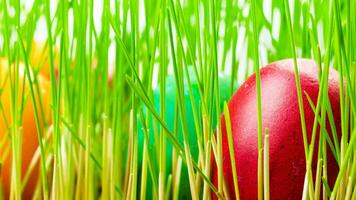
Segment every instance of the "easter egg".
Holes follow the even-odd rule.
[[[11,99],[10,97],[11,93],[8,69],[8,60],[3,58],[0,61],[0,78],[2,85],[1,103],[4,109],[4,115],[6,118],[6,122],[3,116],[0,119],[0,141],[3,142],[0,151],[1,158],[2,163],[0,180],[4,194],[7,200],[9,198],[11,181],[11,147],[10,130],[7,130],[6,123],[10,126],[12,125],[11,110]],[[25,69],[24,65],[20,62],[19,67],[19,75],[18,98],[21,99],[22,91],[24,87],[24,107],[22,115],[22,161],[21,172],[23,178],[26,172],[38,146],[38,138],[33,105],[31,97],[29,83],[24,69]],[[50,88],[48,80],[41,75],[38,76],[39,93],[41,97],[45,115],[43,117],[39,111],[40,124],[43,129],[43,120],[49,120],[49,113]],[[37,182],[39,171],[39,165],[38,162],[23,190],[23,199],[30,199],[33,195]],[[22,102],[19,100],[17,104],[17,108],[20,108]],[[37,104],[39,106],[39,98],[36,98]],[[23,83],[24,77],[26,80],[25,86]]]
[[[49,45],[48,43],[40,41],[34,41],[31,46],[30,56],[29,57],[29,61],[31,65],[35,70],[40,72],[40,74],[48,79],[50,78],[50,66]],[[54,67],[56,75],[58,75],[59,59],[59,49],[56,45],[53,48],[53,59]]]
[[[269,135],[269,157],[270,199],[301,199],[302,197],[306,168],[302,131],[298,102],[293,59],[277,61],[264,67],[260,70],[261,78],[262,129],[268,129]],[[231,99],[228,106],[230,112],[233,143],[236,165],[237,176],[239,187],[239,195],[241,199],[257,199],[258,192],[257,179],[257,160],[258,156],[257,143],[257,108],[256,85],[256,76],[252,75],[238,90]],[[305,59],[298,59],[298,65],[304,110],[308,142],[310,144],[314,120],[314,113],[305,93],[309,95],[314,105],[316,105],[319,91],[318,72],[318,66],[313,60]],[[222,129],[222,148],[223,172],[230,198],[235,199],[234,185],[224,115],[221,119]],[[336,129],[340,134],[340,109],[338,72],[330,68],[328,93],[335,123]],[[338,172],[338,166],[330,150],[327,150],[328,182],[332,186]],[[317,136],[313,157],[312,169],[315,177],[319,137]],[[218,188],[218,172],[215,161],[212,168],[212,182]],[[332,139],[329,120],[327,120],[326,126],[328,133]],[[215,193],[212,197],[216,199]],[[317,133],[319,136],[319,127]]]
[[[188,141],[190,146],[191,156],[197,162],[199,153],[197,137],[196,133],[197,127],[195,126],[193,114],[193,109],[187,81],[185,79],[184,84],[184,94],[183,98],[185,106],[185,116],[187,129]],[[166,77],[165,104],[165,121],[169,129],[173,134],[175,131],[175,116],[179,115],[176,110],[176,100],[177,96],[176,91],[176,84],[174,76],[170,75]],[[150,123],[149,132],[148,150],[152,160],[158,162],[154,163],[157,170],[159,165],[159,153],[156,151],[159,144],[159,137],[155,139],[154,132],[154,128],[159,135],[158,126],[160,125],[155,121],[155,128],[151,119]],[[183,164],[181,173],[179,193],[179,199],[187,199],[191,198],[188,174],[187,169],[185,164]],[[230,88],[231,78],[227,76],[219,76],[220,92],[220,107],[222,110],[223,102],[229,100],[231,91]],[[201,100],[198,89],[198,81],[191,77],[191,83],[193,98],[195,104],[198,117],[199,129],[202,130],[201,124],[202,117],[200,113],[201,107]],[[171,175],[174,166],[172,166],[172,153],[173,147],[167,138],[166,147],[166,179],[170,173]],[[142,128],[142,124],[139,117],[138,122],[139,164],[141,166],[143,153],[144,136]],[[153,92],[153,98],[155,110],[159,113],[160,107],[160,90],[158,86]],[[183,134],[180,119],[178,123],[177,139],[183,147]],[[147,184],[146,192],[148,197],[152,196],[151,185]],[[215,116],[213,116],[212,123],[212,127],[216,126],[217,121]],[[234,84],[236,89],[237,84]]]

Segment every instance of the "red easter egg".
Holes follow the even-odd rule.
[[[269,131],[270,199],[301,199],[302,195],[306,169],[301,122],[298,102],[293,60],[289,59],[276,62],[263,67],[260,72],[261,77],[262,122],[263,132],[267,127]],[[232,133],[239,188],[240,199],[257,199],[257,160],[258,156],[257,145],[257,113],[256,78],[253,74],[238,90],[231,99],[228,105],[230,113]],[[319,88],[318,75],[318,66],[313,60],[305,59],[298,59],[298,65],[303,101],[308,142],[310,144],[314,120],[314,113],[304,92],[308,94],[316,106]],[[340,113],[339,86],[338,72],[330,68],[329,78],[328,93],[337,132],[340,133],[341,128]],[[222,130],[223,173],[226,181],[228,191],[231,199],[235,199],[234,185],[224,117],[223,115],[221,120]],[[332,154],[328,148],[327,164],[329,185],[333,185],[338,172],[338,166]],[[319,137],[316,138],[312,168],[315,177],[316,164]],[[212,182],[217,188],[218,176],[217,168],[214,161],[212,168]],[[329,121],[328,119],[326,125],[328,133],[332,139]]]

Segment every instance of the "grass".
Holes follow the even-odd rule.
[[[272,1],[254,0],[248,1],[218,0],[198,1],[154,0],[112,1],[107,0],[61,1],[57,2],[36,0],[24,6],[21,0],[2,0],[0,4],[0,56],[5,59],[6,66],[0,66],[9,72],[0,76],[1,90],[0,113],[0,171],[7,158],[11,157],[10,199],[21,199],[27,180],[35,186],[34,199],[182,199],[182,184],[187,183],[191,192],[188,197],[194,199],[210,199],[213,192],[220,198],[227,198],[226,183],[223,173],[222,138],[220,115],[230,116],[226,103],[222,110],[218,105],[223,101],[220,96],[221,84],[219,76],[224,75],[229,79],[229,93],[233,94],[236,83],[241,84],[252,73],[256,74],[258,161],[258,192],[259,199],[269,199],[270,188],[269,159],[269,131],[263,127],[260,73],[260,68],[268,63],[285,58],[293,58],[306,164],[306,173],[303,199],[355,199],[356,165],[355,159],[356,77],[356,38],[356,2],[352,0],[320,0],[298,1]],[[313,58],[320,68],[318,101],[313,103],[307,93],[302,90],[296,60],[300,57]],[[341,136],[339,139],[328,96],[329,72],[333,67],[338,71],[340,80]],[[331,149],[340,169],[335,185],[328,185],[326,147]],[[167,119],[169,111],[164,103],[168,97],[166,80],[173,76],[175,87],[174,119]],[[31,164],[24,173],[20,170],[25,156],[33,156],[22,150],[27,143],[37,143],[38,156],[32,159],[40,165]],[[311,105],[315,114],[311,137],[308,141],[303,109]],[[38,32],[45,32],[47,36],[42,39],[46,47],[40,52],[41,58],[34,58],[31,46],[36,44]],[[39,76],[44,74],[42,70],[48,70],[49,100],[44,100]],[[234,153],[230,117],[226,117],[230,158],[235,158]],[[239,191],[238,174],[235,159],[231,159],[235,193]],[[211,182],[212,154],[218,169],[217,186]],[[191,152],[195,149],[189,141],[192,134],[196,134],[198,156],[194,157]],[[29,180],[30,171],[40,171],[36,182]],[[196,132],[190,133],[189,120],[193,121]],[[309,99],[309,105],[303,105],[302,98],[305,94]],[[312,163],[315,156],[317,160],[316,172],[313,172]],[[193,113],[186,113],[187,102],[191,104]],[[31,116],[24,115],[27,108],[33,108]],[[159,101],[155,101],[155,90],[160,92]],[[143,144],[139,138],[139,132],[143,132]],[[47,60],[42,62],[36,66],[34,60]],[[165,153],[172,146],[172,156]],[[29,123],[22,117],[34,119]],[[197,88],[192,87],[195,79],[197,83]],[[201,101],[196,101],[194,95],[198,96]],[[191,102],[185,101],[186,94]],[[169,162],[174,170],[168,168]],[[7,87],[10,92],[4,94]],[[184,177],[185,169],[188,176]]]

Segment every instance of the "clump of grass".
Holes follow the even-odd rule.
[[[200,1],[151,0],[115,1],[62,1],[56,2],[36,0],[31,3],[12,0],[0,1],[0,56],[6,58],[9,74],[6,80],[1,80],[1,85],[8,81],[11,89],[9,106],[0,101],[1,131],[6,133],[0,137],[0,165],[11,155],[12,161],[10,199],[20,199],[26,182],[21,175],[22,152],[22,146],[31,141],[23,140],[23,107],[26,101],[32,101],[36,130],[32,138],[39,143],[39,154],[40,172],[37,183],[34,199],[148,199],[178,199],[180,193],[181,169],[186,166],[188,173],[191,199],[210,199],[213,192],[220,198],[228,197],[222,169],[222,143],[220,123],[213,127],[213,119],[219,119],[221,112],[229,116],[227,105],[220,111],[219,80],[219,74],[228,74],[230,81],[230,94],[234,92],[234,84],[243,82],[251,73],[256,73],[258,128],[258,189],[259,199],[269,199],[269,176],[268,131],[263,135],[259,68],[269,62],[292,56],[294,62],[307,171],[303,199],[355,199],[355,137],[356,97],[355,93],[356,45],[356,2],[352,0],[336,0],[287,1],[220,1],[216,0]],[[306,93],[301,90],[296,57],[309,57],[317,61],[320,69],[319,80],[320,88],[316,105],[309,101],[315,113],[311,141],[307,140],[302,98]],[[338,70],[340,81],[341,139],[338,137],[327,93],[329,69],[333,66]],[[168,75],[173,75],[176,85],[175,118],[169,120],[174,121],[175,129],[171,130],[166,119],[166,80]],[[42,55],[50,60],[48,65],[33,66],[31,58],[31,46],[38,31],[48,33],[44,39],[47,46]],[[50,102],[37,101],[41,87],[36,78],[41,72],[41,68],[48,68],[50,76]],[[341,169],[333,188],[328,184],[326,150],[328,145]],[[144,139],[142,165],[138,161],[138,122],[143,124]],[[218,187],[214,186],[210,180],[211,155],[215,156],[218,168]],[[188,139],[190,134],[196,134],[200,158],[193,159]],[[193,113],[185,113],[184,87],[188,87]],[[169,145],[173,146],[172,158],[173,170],[166,167],[166,150]],[[155,86],[159,88],[161,102],[159,112],[155,109],[153,90]],[[234,167],[236,160],[230,159],[233,170],[235,192],[238,198],[238,172]],[[195,102],[191,80],[198,81],[199,102]],[[197,131],[193,133],[187,127],[187,114],[191,114]],[[316,153],[318,159],[316,178],[312,176],[312,158]],[[230,154],[234,158],[231,131],[227,128]],[[151,155],[149,149],[152,136],[158,155]],[[22,61],[25,67],[25,78],[21,82],[19,65]],[[178,141],[177,130],[182,130],[184,141]],[[29,84],[30,91],[26,92],[21,85]],[[330,123],[331,133],[326,130],[327,119]],[[49,124],[42,116],[51,115]],[[152,191],[146,191],[147,184],[152,184]],[[50,113],[45,113],[44,106],[50,107]],[[34,163],[27,171],[36,170]],[[319,143],[318,151],[314,151],[315,143]],[[231,128],[229,120],[226,116],[226,125]],[[45,24],[42,28],[40,23],[44,18]],[[109,71],[109,66],[113,66],[114,72]],[[151,122],[156,125],[152,131]],[[192,66],[193,73],[187,69]]]

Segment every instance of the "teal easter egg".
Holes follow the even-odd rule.
[[[184,92],[183,97],[185,109],[186,128],[192,158],[197,162],[199,154],[197,135],[197,129],[202,130],[201,101],[201,98],[199,94],[199,84],[196,79],[191,78],[191,83],[193,99],[198,120],[199,127],[195,126],[193,114],[193,109],[187,80],[184,80]],[[170,131],[175,134],[179,143],[183,146],[183,130],[181,125],[180,116],[177,112],[177,101],[176,84],[173,74],[166,77],[165,100],[165,122]],[[153,170],[156,170],[156,174],[158,177],[159,157],[159,122],[152,120],[153,115],[149,121],[148,133],[149,137],[148,146],[148,150]],[[234,90],[231,90],[231,76],[220,76],[219,79],[220,103],[219,105],[221,112],[223,107],[223,103],[231,98],[231,93],[235,91],[237,87],[237,83],[234,84]],[[191,199],[188,172],[185,164],[183,162],[180,180],[179,193],[179,199]],[[141,117],[138,117],[138,154],[139,170],[141,170],[143,156],[144,136]],[[165,161],[166,169],[166,181],[169,174],[171,174],[174,169],[172,167],[172,158],[173,146],[167,138],[166,145],[166,163]],[[154,109],[160,114],[160,89],[158,86],[153,92]],[[147,178],[146,193],[148,199],[152,198],[152,183],[148,174]],[[217,122],[215,113],[212,120],[212,129],[215,127]],[[147,117],[147,109],[144,108],[145,117]],[[176,114],[178,117],[177,124],[175,122]],[[177,126],[177,132],[174,131],[176,126]],[[202,135],[202,131],[198,132]]]

